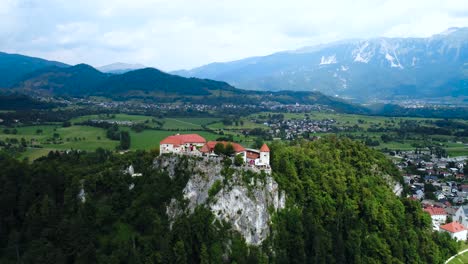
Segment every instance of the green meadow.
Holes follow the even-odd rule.
[[[81,126],[76,124],[89,120],[100,120],[129,121],[139,124],[144,124],[147,128],[140,132],[136,132],[127,126],[120,126],[121,130],[129,131],[131,139],[131,150],[139,149],[150,150],[158,147],[160,141],[169,135],[193,133],[200,134],[208,140],[214,140],[218,138],[232,136],[233,140],[242,144],[247,147],[252,147],[256,137],[243,136],[243,131],[257,128],[268,129],[262,122],[252,122],[260,117],[280,113],[256,113],[239,119],[231,125],[225,125],[221,118],[209,117],[174,117],[160,118],[151,116],[123,114],[111,114],[89,115],[71,119],[72,126],[62,128],[62,124],[50,125],[22,126],[15,127],[17,134],[8,134],[4,132],[5,127],[0,127],[0,140],[5,141],[14,139],[20,142],[23,138],[27,143],[26,151],[19,154],[19,158],[28,158],[32,160],[47,154],[50,150],[65,150],[76,149],[90,151],[100,148],[114,150],[119,145],[118,141],[111,140],[106,137],[106,129],[88,126]],[[379,132],[366,132],[369,127],[378,126],[385,127],[394,126],[402,120],[428,120],[420,118],[410,118],[367,116],[317,112],[309,113],[282,113],[285,119],[303,119],[307,117],[315,120],[330,119],[336,120],[336,126],[347,127],[357,126],[363,131],[347,132],[338,132],[338,134],[354,136],[358,140],[364,136],[381,143],[374,148],[380,149],[403,150],[413,150],[415,145],[426,140],[423,136],[415,135],[411,138],[403,140],[394,140],[386,143],[381,141],[380,137],[385,133]],[[445,148],[450,156],[468,155],[468,148],[464,142],[455,142],[451,136],[435,135],[431,138],[441,141],[440,145]],[[318,133],[314,135],[324,136],[328,133]],[[386,133],[392,136],[397,137],[397,133]]]

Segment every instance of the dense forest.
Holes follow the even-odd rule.
[[[363,144],[346,139],[330,138],[313,142],[298,142],[287,147],[282,144],[272,146],[272,165],[276,172],[275,178],[282,188],[287,191],[289,207],[278,214],[274,227],[276,231],[273,236],[271,242],[276,249],[277,263],[442,263],[452,254],[457,251],[456,243],[450,240],[447,234],[433,233],[430,216],[422,212],[420,203],[404,198],[397,198],[388,186],[389,181],[401,181],[398,170],[381,153],[363,146]]]
[[[351,140],[332,137],[312,142],[279,143],[271,145],[273,176],[287,195],[287,207],[275,214],[270,235],[260,247],[249,246],[239,234],[227,223],[218,221],[209,209],[200,206],[190,215],[183,214],[171,224],[166,214],[166,207],[172,198],[183,200],[182,191],[191,175],[182,162],[175,170],[175,177],[171,179],[167,172],[153,168],[153,160],[157,152],[131,152],[121,155],[100,149],[91,153],[73,151],[68,153],[53,152],[31,163],[14,159],[4,154],[0,156],[0,263],[239,263],[441,263],[457,250],[457,244],[446,235],[431,232],[430,218],[415,201],[395,197],[386,181],[400,179],[397,171],[383,155]],[[124,171],[131,164],[142,177],[133,177]]]

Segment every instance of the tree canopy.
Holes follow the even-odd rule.
[[[388,184],[389,179],[400,181],[399,173],[383,155],[360,144],[347,139],[328,138],[313,142],[295,142],[291,145],[276,143],[271,146],[273,176],[287,196],[286,208],[274,213],[270,236],[258,247],[247,245],[241,235],[233,230],[228,223],[217,220],[211,211],[203,206],[198,206],[192,214],[183,213],[171,223],[166,213],[167,207],[172,198],[183,202],[182,192],[192,174],[187,168],[188,156],[174,169],[174,177],[170,178],[167,171],[153,168],[154,153],[130,152],[122,155],[99,149],[90,153],[72,151],[68,153],[51,152],[48,156],[27,164],[0,153],[0,263],[262,263],[441,263],[457,250],[457,244],[445,234],[432,233],[430,218],[417,202],[395,196]],[[123,171],[131,164],[142,177],[133,177]],[[214,196],[222,186],[220,182],[209,192]]]

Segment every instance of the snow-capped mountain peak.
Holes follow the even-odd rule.
[[[468,96],[468,40],[468,28],[451,28],[445,32],[426,38],[375,38],[364,40],[353,40],[341,41],[298,49],[294,52],[282,52],[263,57],[255,57],[256,64],[248,64],[251,59],[240,60],[233,62],[205,66],[188,71],[180,71],[175,73],[185,76],[214,79],[234,83],[240,88],[272,91],[277,90],[316,90],[331,95],[338,95],[356,98],[390,98],[397,97],[412,98],[443,96]]]
[[[320,65],[336,64],[337,63],[336,56],[337,55],[334,55],[330,56],[323,56],[321,57],[321,61],[319,65]]]

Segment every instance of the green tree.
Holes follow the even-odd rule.
[[[214,148],[214,153],[217,155],[223,155],[224,153],[224,144],[219,142],[218,144],[217,142]]]
[[[130,135],[128,131],[121,131],[120,134],[120,149],[125,150],[129,149],[131,144],[130,139]]]
[[[200,264],[208,264],[210,263],[210,259],[206,245],[203,243],[201,247],[200,260]]]
[[[235,156],[234,163],[237,166],[242,166],[244,163],[244,159],[242,154],[239,154]]]
[[[210,197],[212,197],[216,195],[222,188],[222,184],[221,180],[216,180],[212,185],[208,191],[209,198]]]
[[[177,264],[186,264],[187,262],[187,256],[184,245],[184,242],[179,240],[179,241],[176,242],[174,248],[173,247],[174,257],[174,263]]]
[[[233,155],[235,152],[233,145],[231,143],[227,143],[225,147],[224,148],[224,155],[229,156]]]
[[[254,142],[253,147],[257,149],[260,149],[264,142],[263,142],[262,138],[258,137],[256,137]]]

